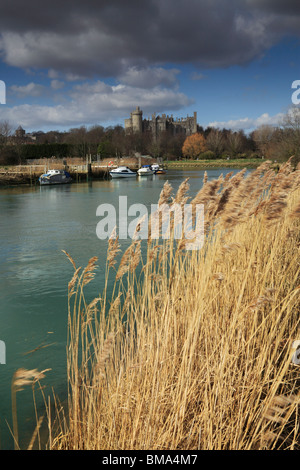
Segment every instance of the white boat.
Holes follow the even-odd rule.
[[[71,183],[72,179],[70,174],[67,171],[63,170],[48,170],[47,173],[43,174],[39,177],[39,181],[40,185],[64,184]]]
[[[153,164],[152,166],[151,164],[151,169],[153,170],[154,174],[164,174],[166,173],[164,169],[162,168],[157,164]]]
[[[109,173],[112,178],[135,177],[136,177],[136,172],[132,171],[132,170],[125,166],[121,166],[117,168],[110,171]]]
[[[150,165],[144,165],[144,166],[140,168],[137,172],[139,176],[147,176],[155,174],[153,173],[155,172],[151,169]]]
[[[154,172],[154,173],[160,168],[159,165],[160,164],[153,164],[152,163],[151,168]]]

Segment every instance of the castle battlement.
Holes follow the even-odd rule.
[[[143,119],[143,111],[137,106],[135,110],[131,112],[130,117],[131,118],[125,119],[125,133],[136,133],[151,132],[155,140],[161,132],[168,131],[174,135],[178,133],[183,133],[187,136],[197,132],[197,114],[195,111],[192,117],[188,116],[184,118],[173,118],[173,115],[169,116],[165,114],[156,116],[156,114],[152,114],[151,119]]]

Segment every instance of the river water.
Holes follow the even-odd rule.
[[[97,206],[106,203],[111,204],[118,210],[119,196],[127,196],[128,207],[132,204],[141,203],[147,206],[157,203],[164,183],[167,179],[176,192],[184,178],[190,178],[190,196],[195,195],[202,185],[204,171],[194,170],[170,170],[167,174],[129,179],[92,181],[84,183],[48,187],[26,186],[0,188],[0,339],[5,345],[6,355],[4,364],[0,364],[0,449],[12,449],[14,444],[9,429],[12,425],[11,398],[11,382],[14,371],[19,368],[44,370],[51,369],[43,381],[45,396],[52,395],[52,388],[61,400],[65,399],[66,391],[67,289],[67,285],[73,274],[73,267],[61,250],[65,250],[72,256],[78,266],[85,266],[90,258],[95,256],[99,257],[97,274],[93,282],[89,285],[91,300],[104,289],[104,268],[106,260],[107,240],[100,240],[96,234],[96,226],[100,219],[96,215]],[[24,390],[17,393],[17,401],[20,447],[26,448],[35,426],[33,399],[31,387],[26,386]],[[207,171],[209,180],[232,171],[237,172],[241,170],[220,168]],[[37,393],[38,411],[42,414],[44,410],[41,394]],[[128,240],[121,240],[122,252],[132,241]],[[128,221],[135,219],[138,215],[134,217],[128,217]]]

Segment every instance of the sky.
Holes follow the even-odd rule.
[[[21,125],[27,132],[57,130],[61,131],[79,127],[124,125],[124,121],[138,105],[142,110],[144,118],[164,113],[175,118],[190,116],[196,111],[198,124],[204,128],[211,126],[236,130],[243,129],[246,133],[262,125],[280,125],[284,116],[292,105],[293,83],[300,79],[300,0],[69,0],[45,2],[38,0],[0,0],[0,123],[7,120],[14,129]],[[5,83],[5,104],[3,99]]]

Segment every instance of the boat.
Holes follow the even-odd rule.
[[[70,174],[66,171],[64,170],[60,170],[55,169],[51,170],[48,170],[47,173],[43,174],[39,177],[39,181],[40,185],[64,184],[71,183],[72,179]]]
[[[143,165],[137,172],[139,176],[149,176],[154,174],[154,171],[152,170],[150,165]]]
[[[125,166],[119,166],[118,168],[112,169],[109,173],[112,178],[135,177],[136,177],[136,172],[132,171],[132,170]]]
[[[153,164],[152,166],[151,164],[151,169],[153,170],[154,174],[164,174],[167,172],[157,164]]]

